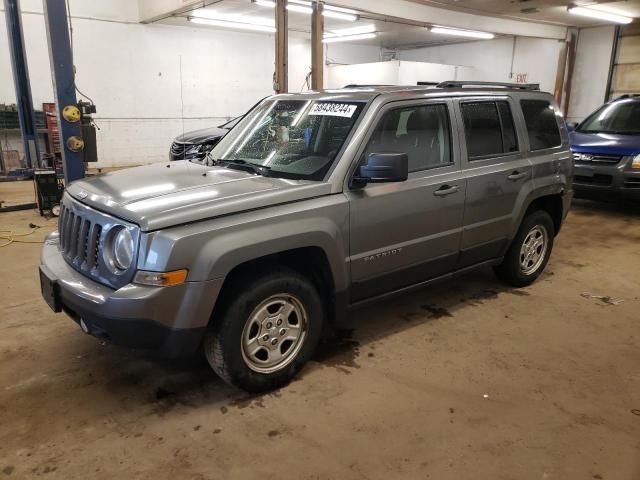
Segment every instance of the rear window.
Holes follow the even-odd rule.
[[[461,109],[464,122],[468,157],[471,161],[488,158],[495,156],[500,156],[518,151],[518,144],[512,115],[509,103],[504,101],[474,102],[461,104]]]
[[[530,147],[532,151],[557,147],[561,145],[562,141],[554,107],[548,101],[538,100],[521,100],[521,105],[528,133],[530,143]]]

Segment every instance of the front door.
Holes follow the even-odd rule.
[[[346,192],[350,202],[350,262],[352,281],[351,301],[355,302],[409,286],[452,271],[455,266],[460,246],[466,184],[461,171],[458,150],[453,146],[451,126],[454,122],[451,101],[435,101],[393,102],[385,106],[378,114],[376,126],[359,155],[360,163],[364,163],[369,153],[407,153],[409,161],[409,179],[403,182],[371,184],[359,189],[351,189]]]

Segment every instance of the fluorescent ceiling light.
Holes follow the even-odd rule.
[[[365,34],[349,35],[335,36],[327,37],[323,38],[322,43],[331,43],[344,42],[348,41],[369,39],[377,37],[376,33],[363,33]]]
[[[629,24],[634,20],[630,17],[626,16],[595,9],[582,7],[568,7],[568,12],[572,14],[588,17],[600,20],[623,24]]]
[[[273,26],[238,22],[205,18],[193,17],[188,17],[188,20],[193,23],[206,25],[246,30],[274,33],[277,29]]]
[[[377,27],[373,24],[368,24],[360,26],[340,29],[336,29],[326,32],[324,36],[328,38],[338,36],[353,35],[369,33],[374,33]]]
[[[447,27],[438,26],[434,26],[429,29],[431,33],[465,37],[483,39],[491,39],[495,38],[495,35],[491,33],[485,32],[466,30]]]
[[[355,15],[357,15],[359,12],[356,10],[351,9],[342,7],[334,6],[325,4],[323,9],[339,12]]]
[[[324,5],[322,13],[324,17],[338,19],[346,21],[357,21],[359,17],[356,10],[328,5]],[[311,2],[303,0],[289,0],[286,7],[288,11],[311,15],[313,11]],[[253,0],[251,1],[257,5],[270,8],[274,8],[276,4],[274,0]]]
[[[313,7],[296,4],[288,4],[286,7],[287,10],[290,11],[307,14],[312,14],[313,11],[312,8]]]
[[[353,14],[340,12],[328,9],[325,5],[322,11],[323,16],[329,18],[333,18],[348,21],[357,21],[359,18],[359,16]]]
[[[228,22],[275,27],[274,19],[270,18],[252,16],[223,14],[211,9],[201,8],[193,11],[192,17],[195,18],[209,19]]]
[[[251,1],[257,5],[265,7],[274,8],[276,4],[275,1],[271,0],[253,0]]]

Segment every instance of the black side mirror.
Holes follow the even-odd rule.
[[[568,131],[571,132],[575,131],[578,126],[578,123],[576,122],[568,122],[566,123]]]
[[[367,163],[359,167],[352,181],[353,185],[363,186],[368,183],[376,183],[399,182],[406,181],[408,177],[408,157],[406,153],[370,153],[367,158]]]

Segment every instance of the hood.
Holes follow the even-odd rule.
[[[572,151],[583,153],[591,153],[628,156],[640,153],[640,135],[626,135],[602,133],[582,133],[575,131],[570,134],[571,147]]]
[[[176,137],[174,141],[182,143],[193,143],[198,144],[213,140],[218,140],[228,133],[229,129],[218,127],[211,127],[209,128],[201,129],[188,132]]]
[[[242,171],[221,167],[209,167],[185,161],[177,161],[122,170],[73,182],[67,189],[67,193],[78,200],[96,209],[137,224],[144,232],[226,215],[330,194],[332,186],[328,183],[265,177]]]

